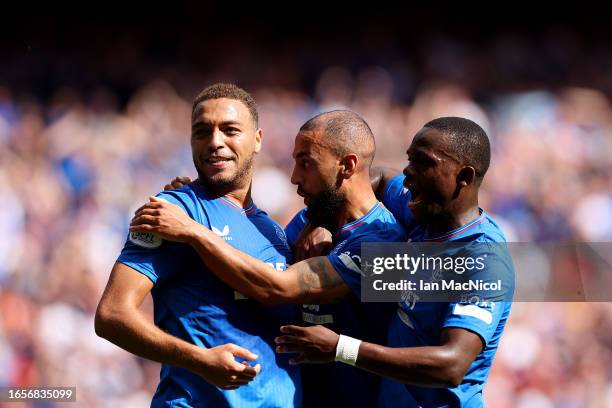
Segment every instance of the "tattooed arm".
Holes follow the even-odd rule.
[[[280,272],[263,262],[233,247],[207,229],[201,228],[187,242],[193,246],[206,266],[217,276],[227,284],[248,297],[266,305],[285,304],[311,304],[334,303],[345,297],[350,291],[327,257],[321,256],[308,259],[297,263],[289,267],[286,271]]]
[[[204,264],[218,277],[227,284],[248,297],[267,305],[295,303],[299,304],[334,303],[345,297],[350,290],[327,257],[321,256],[298,262],[282,272],[276,270],[269,265],[231,246],[207,228],[191,219],[177,206],[152,197],[151,202],[138,209],[130,227],[130,232],[144,232],[153,233],[166,240],[188,243],[196,250]]]

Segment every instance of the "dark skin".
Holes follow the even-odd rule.
[[[409,162],[402,172],[406,175],[405,186],[411,190],[412,198],[409,206],[417,222],[426,225],[430,236],[437,236],[460,227],[479,216],[478,197],[479,181],[476,176],[476,172],[473,166],[462,165],[449,146],[447,136],[435,129],[423,128],[415,136],[407,152]]]
[[[444,233],[464,225],[479,215],[478,204],[478,193],[479,181],[472,166],[462,165],[452,153],[446,136],[434,129],[424,128],[417,133],[408,151],[409,163],[404,170],[406,177],[405,185],[413,192],[413,199],[409,205],[417,222],[425,223],[431,236]],[[360,345],[356,367],[408,384],[429,387],[455,387],[459,385],[473,361],[482,352],[483,343],[479,336],[468,330],[457,328],[442,329],[439,345],[422,347],[393,348],[365,342]],[[326,363],[334,361],[339,335],[324,326],[301,327],[297,326],[283,326],[280,331],[284,334],[276,338],[278,353],[298,353],[292,360],[293,364],[308,363]],[[384,172],[380,172],[380,181],[386,182]]]

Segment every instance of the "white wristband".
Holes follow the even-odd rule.
[[[336,353],[335,360],[341,362],[354,366],[356,363],[361,342],[361,340],[350,337],[344,335],[340,335],[336,349]]]

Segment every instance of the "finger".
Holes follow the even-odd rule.
[[[130,226],[134,226],[143,224],[152,225],[157,225],[159,224],[159,220],[156,216],[148,215],[140,215],[133,218],[130,224]]]
[[[255,377],[255,375],[246,375],[240,374],[235,376],[235,380],[234,382],[244,381],[248,382],[253,380]]]
[[[298,335],[302,335],[304,332],[304,327],[293,325],[288,325],[284,326],[280,326],[280,331],[283,333]]]
[[[142,215],[159,216],[161,215],[161,213],[160,209],[156,208],[150,208],[146,207],[148,208],[142,208],[144,209],[138,211],[133,218],[135,218]]]
[[[285,353],[300,353],[304,352],[304,346],[295,344],[283,344],[285,345],[280,345],[275,348],[276,352],[280,354]]]
[[[161,214],[159,211],[160,208],[156,206],[157,207],[145,207],[136,211],[133,217],[133,219],[143,214],[152,215],[159,215]],[[148,211],[157,211],[157,213],[152,213]]]
[[[140,232],[155,233],[157,227],[152,226],[147,224],[143,224],[139,225],[129,226],[129,232]]]
[[[236,384],[242,382],[244,383],[249,382],[254,379],[255,376],[247,375],[238,374],[234,375],[230,375],[230,381],[232,384]]]
[[[241,386],[245,385],[252,381],[252,379],[244,380],[238,380],[237,378],[237,380],[230,382],[233,384],[231,385]]]
[[[178,176],[177,175],[176,180],[184,184],[187,184],[191,182],[192,181],[190,177],[188,176]]]
[[[140,207],[135,211],[135,214],[139,212],[146,208],[161,208],[161,206],[159,203],[155,203],[149,202],[147,203],[146,203]]]
[[[295,336],[296,335],[292,335],[288,336],[279,336],[275,338],[275,343],[279,345],[288,344],[301,344],[305,343],[303,337]]]
[[[235,356],[241,357],[246,359],[249,360],[253,360],[257,359],[258,356],[255,354],[246,349],[236,345],[231,345],[230,349],[229,351]]]
[[[289,364],[293,365],[302,364],[300,363],[306,362],[306,358],[304,354],[299,354],[299,355],[289,360]]]
[[[237,379],[247,379],[251,380],[256,377],[259,373],[261,369],[261,365],[257,364],[256,366],[252,367],[249,366],[248,369],[236,375]]]
[[[164,191],[172,190],[173,188],[173,186],[169,184],[166,184],[164,187]]]
[[[174,189],[177,189],[183,187],[184,184],[182,182],[178,181],[173,181],[171,184]]]
[[[220,388],[227,390],[234,390],[240,387],[239,385],[227,385],[225,386],[221,386]]]
[[[241,368],[237,368],[236,370],[240,372],[240,376],[241,375],[248,378],[253,378],[257,375],[259,371],[254,368],[256,367],[246,366],[240,365]]]
[[[163,202],[167,203],[168,201],[161,197],[149,196],[149,197],[150,202],[165,203]]]

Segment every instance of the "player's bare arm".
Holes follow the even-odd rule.
[[[148,232],[153,233],[167,240],[189,243],[198,253],[205,265],[227,284],[245,295],[266,305],[300,303],[334,303],[344,298],[351,291],[326,257],[315,257],[296,263],[281,273],[263,262],[254,258],[231,246],[211,231],[187,216],[178,206],[152,196],[149,202],[137,210],[130,226],[131,232]]]
[[[98,306],[95,318],[95,329],[97,334],[129,352],[151,360],[184,368],[198,374],[208,382],[225,389],[235,389],[252,381],[260,370],[259,366],[252,367],[236,362],[234,355],[249,360],[255,360],[257,356],[245,349],[236,345],[228,344],[208,349],[201,348],[171,335],[160,329],[143,314],[140,307],[153,286],[152,282],[144,275],[121,263],[116,263],[113,268],[106,288]]]
[[[373,373],[405,383],[420,386],[450,388],[459,386],[473,361],[482,350],[483,344],[479,336],[467,330],[459,328],[449,328],[442,331],[439,346],[393,348],[365,342],[359,343],[355,366]],[[280,328],[283,334],[276,339],[278,353],[298,353],[291,361],[295,364],[306,363],[328,363],[336,360],[337,348],[340,336],[324,326],[303,327],[299,326],[284,326]]]

